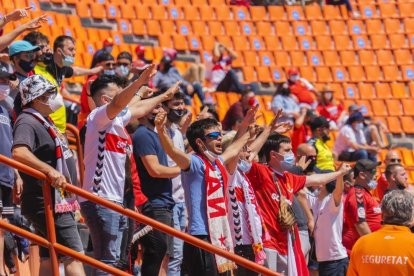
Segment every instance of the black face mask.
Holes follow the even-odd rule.
[[[42,60],[40,61],[46,64],[48,64],[52,62],[53,58],[53,54],[51,53],[46,53],[42,55],[40,59]]]
[[[188,111],[187,109],[181,110],[170,109],[170,110],[167,115],[168,120],[173,123],[176,123],[180,121],[182,117],[186,115]]]
[[[324,135],[323,133],[321,138],[323,142],[326,142],[330,140],[331,139],[330,136],[324,133]]]
[[[24,71],[27,73],[33,70],[35,66],[35,62],[33,61],[27,62],[29,61],[20,60],[18,63],[18,64],[22,69]]]
[[[313,172],[316,165],[316,158],[312,157],[310,157],[311,161],[308,166],[304,172],[306,173],[310,173]],[[309,158],[309,156],[307,159],[308,162]]]

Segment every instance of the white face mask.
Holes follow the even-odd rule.
[[[291,82],[295,82],[299,80],[299,75],[292,75],[289,79]]]
[[[358,131],[363,129],[364,125],[362,122],[359,122],[355,124],[355,130],[357,130]]]
[[[238,164],[238,169],[244,173],[245,173],[249,172],[252,166],[252,163],[247,161],[243,159],[242,158]]]
[[[124,77],[128,76],[129,72],[129,68],[126,66],[122,66],[124,65],[117,67],[115,70],[116,74],[119,76]]]
[[[373,180],[370,180],[367,185],[368,185],[369,189],[372,190],[376,189],[377,185],[377,181]]]
[[[213,163],[214,162],[218,159],[219,155],[216,154],[206,149],[206,150],[203,151],[204,156],[211,162]]]
[[[42,101],[42,104],[49,106],[50,110],[51,108],[52,112],[54,112],[60,108],[64,105],[63,98],[59,93],[57,95],[53,97],[49,97],[47,103],[43,103]]]
[[[0,101],[5,99],[9,96],[10,92],[10,88],[8,84],[0,84]]]

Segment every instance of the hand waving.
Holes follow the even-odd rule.
[[[23,18],[28,17],[28,11],[31,10],[31,7],[26,7],[22,9],[17,9],[6,15],[6,19],[10,22],[11,21],[18,21]]]
[[[28,22],[21,25],[22,28],[27,31],[32,31],[37,29],[40,28],[43,23],[47,22],[46,14],[45,14],[41,16],[29,21]]]
[[[167,120],[167,113],[164,111],[162,111],[157,114],[154,122],[157,129],[160,134],[160,131],[163,131],[164,128]]]
[[[144,70],[143,71],[139,77],[134,83],[135,83],[139,84],[140,87],[143,85],[147,84],[152,77],[156,74],[157,70],[156,69],[156,65],[154,64],[152,64],[149,66]]]
[[[165,100],[170,100],[174,95],[175,94],[180,90],[180,87],[179,87],[181,83],[181,81],[178,81],[163,94],[165,98]]]

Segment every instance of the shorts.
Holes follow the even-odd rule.
[[[13,196],[13,191],[11,187],[7,187],[2,185],[0,185],[0,209],[2,217],[9,217],[14,215]]]
[[[76,222],[75,223],[74,213],[69,212],[67,213],[58,213],[54,214],[54,218],[56,234],[56,239],[57,243],[76,251],[82,253],[84,253],[83,245],[81,241]],[[40,213],[28,214],[23,215],[32,223],[36,233],[44,238],[48,239],[47,234],[45,214],[44,212],[38,212]],[[49,249],[40,245],[39,254],[41,258],[49,258]],[[60,260],[65,260],[66,256],[59,255]]]

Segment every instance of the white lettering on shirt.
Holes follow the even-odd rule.
[[[408,260],[408,256],[393,256],[375,255],[363,255],[361,256],[362,260],[362,264],[381,264],[400,265],[407,265]]]

